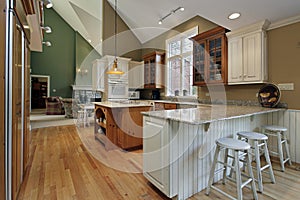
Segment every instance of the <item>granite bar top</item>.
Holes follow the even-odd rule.
[[[285,109],[279,108],[267,108],[256,106],[244,106],[222,105],[206,105],[202,104],[197,106],[197,108],[183,109],[170,110],[158,111],[142,112],[143,115],[158,118],[178,121],[191,124],[200,124],[212,122],[222,120],[237,118],[250,116],[258,114],[262,114],[272,112],[276,112]]]
[[[143,107],[147,106],[151,107],[154,105],[152,105],[148,102],[147,101],[143,102],[130,101],[129,99],[129,101],[113,102],[109,101],[99,102],[94,102],[95,105],[97,105],[109,108],[121,108],[138,107]]]

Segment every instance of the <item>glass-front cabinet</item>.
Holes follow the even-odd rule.
[[[226,29],[222,27],[217,27],[213,29],[199,34],[191,39],[193,40],[193,52],[194,60],[193,67],[194,65],[193,72],[193,85],[203,86],[209,84],[227,84],[227,41],[225,33],[226,33]]]
[[[158,88],[163,88],[164,86],[164,74],[165,54],[166,53],[162,52],[155,51],[143,56],[144,64],[144,88],[153,88],[151,89]]]

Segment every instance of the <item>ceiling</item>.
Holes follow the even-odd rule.
[[[267,19],[272,23],[292,17],[300,15],[300,0],[211,0],[124,0],[118,0],[118,13],[123,20],[134,33],[142,44],[153,38],[197,15],[202,17],[231,30],[239,28]],[[95,47],[100,43],[102,36],[101,30],[102,22],[102,0],[89,0],[88,2],[79,0],[52,0],[55,10],[76,30],[87,40],[91,40],[91,44]],[[186,9],[182,12],[178,11],[165,19],[161,25],[158,24],[158,21],[180,5]],[[233,12],[241,12],[241,17],[236,20],[230,20],[226,17]],[[107,0],[112,6],[115,0]]]

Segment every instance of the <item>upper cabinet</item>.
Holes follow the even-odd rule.
[[[194,66],[193,71],[193,85],[202,86],[209,84],[227,84],[227,39],[225,34],[227,30],[222,27],[217,27],[210,30],[199,34],[190,39],[194,40],[193,41],[193,54],[194,58],[193,65]]]
[[[165,53],[156,51],[154,52],[153,52],[143,56],[144,64],[144,88],[163,88],[164,86],[164,71],[165,57]]]
[[[237,30],[232,31],[227,33],[228,43],[228,84],[241,84],[262,83],[267,81],[267,58],[266,51],[267,45],[266,30],[270,23],[266,19],[265,21]]]
[[[144,88],[144,63],[142,60],[141,62],[135,61],[130,61],[129,63],[128,80],[128,84],[129,88],[134,89],[139,89]]]

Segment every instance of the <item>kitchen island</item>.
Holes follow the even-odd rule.
[[[153,106],[146,102],[122,101],[124,102],[95,102],[95,129],[94,131],[95,135],[95,139],[99,140],[105,147],[108,150],[119,148],[126,150],[142,148],[143,140],[142,127],[143,119],[141,113],[142,112],[151,110]]]
[[[198,105],[198,108],[143,112],[144,117],[143,120],[143,173],[146,178],[166,195],[171,198],[176,199],[186,199],[196,193],[206,188],[207,184],[215,147],[215,140],[221,137],[236,137],[235,134],[239,131],[259,131],[261,124],[272,123],[279,124],[280,116],[284,114],[285,109],[275,109],[250,106],[205,105]],[[217,175],[217,179],[222,178]]]

